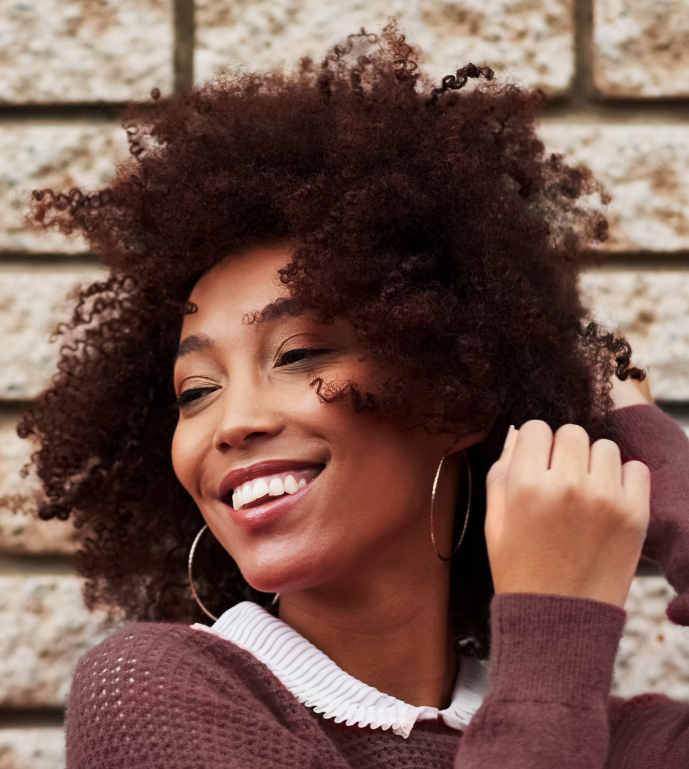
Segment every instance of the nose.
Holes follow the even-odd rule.
[[[213,448],[224,453],[231,448],[246,448],[251,445],[278,435],[284,427],[284,421],[274,398],[267,389],[247,383],[239,383],[233,386],[227,386],[222,397],[222,407],[218,411],[218,418],[213,437]]]

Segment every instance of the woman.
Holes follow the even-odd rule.
[[[492,71],[468,66],[435,88],[418,70],[403,36],[391,25],[381,36],[353,35],[317,66],[305,59],[293,76],[233,73],[178,99],[133,106],[127,116],[137,160],[123,166],[111,187],[93,195],[36,193],[32,219],[40,226],[82,231],[111,272],[108,279],[81,292],[55,379],[19,428],[41,442],[35,461],[46,491],[42,517],[74,517],[82,542],[77,561],[89,604],[118,608],[138,620],[83,657],[76,672],[67,713],[68,767],[81,767],[543,767],[680,767],[689,758],[689,706],[656,695],[624,702],[607,698],[626,596],[646,536],[645,554],[658,560],[680,593],[670,608],[674,619],[687,620],[685,481],[686,438],[630,384],[617,397],[626,408],[612,414],[610,376],[644,378],[631,364],[628,345],[588,323],[575,286],[586,238],[604,238],[605,222],[578,204],[580,196],[600,190],[587,172],[546,156],[533,128],[541,96],[492,82]],[[649,472],[653,472],[653,512],[649,522]],[[218,622],[188,626],[206,613]],[[479,84],[460,93],[470,77]]]

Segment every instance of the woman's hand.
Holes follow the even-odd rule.
[[[554,594],[598,600],[623,607],[639,558],[649,520],[650,473],[645,465],[635,460],[622,464],[618,446],[610,440],[600,440],[591,445],[584,429],[573,424],[564,425],[554,435],[546,423],[536,420],[525,423],[518,432],[512,428],[500,458],[492,467],[487,477],[487,510],[485,533],[495,589],[498,593],[533,593]]]

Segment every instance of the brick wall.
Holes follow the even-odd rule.
[[[689,6],[688,0],[341,0],[337,5],[316,0],[196,0],[74,0],[0,1],[0,423],[0,495],[27,487],[17,474],[28,453],[13,428],[25,404],[40,391],[54,367],[55,351],[47,338],[66,307],[64,296],[74,285],[98,275],[98,268],[81,241],[23,231],[20,214],[31,188],[103,185],[128,146],[116,116],[126,99],[146,97],[154,86],[166,94],[208,77],[220,66],[245,60],[258,66],[286,63],[305,53],[321,54],[332,41],[364,24],[374,30],[396,12],[412,38],[427,50],[427,68],[438,78],[463,62],[487,63],[514,80],[543,88],[549,97],[542,129],[550,147],[590,166],[614,194],[608,212],[613,229],[605,265],[585,275],[581,285],[600,319],[623,329],[633,341],[637,362],[649,368],[652,388],[664,408],[689,426]],[[55,769],[63,765],[61,712],[75,660],[107,632],[83,608],[72,565],[73,539],[69,524],[41,523],[0,509],[0,769]],[[628,601],[629,618],[618,661],[615,691],[625,696],[650,689],[689,700],[689,630],[668,626],[663,611],[671,592],[662,577],[647,573],[636,578]]]

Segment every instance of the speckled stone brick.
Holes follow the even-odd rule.
[[[689,700],[689,628],[673,625],[665,615],[665,609],[674,594],[671,588],[663,577],[637,577],[633,581],[625,607],[628,615],[616,662],[615,676],[612,691],[615,696],[629,697],[646,692],[657,692],[678,700]]]
[[[56,727],[44,728],[0,728],[0,769],[65,769],[65,744],[63,730]]]
[[[461,1],[423,0],[413,3],[396,0],[348,0],[334,4],[311,0],[242,0],[232,3],[221,0],[197,0],[197,45],[195,61],[197,79],[205,80],[220,68],[245,63],[251,68],[290,67],[307,54],[318,60],[332,45],[363,26],[370,32],[380,31],[390,16],[397,16],[410,41],[421,46],[425,54],[425,68],[436,80],[469,62],[491,65],[500,75],[507,74],[511,79],[555,93],[568,89],[573,73],[573,16],[571,0],[465,0]]]
[[[635,362],[648,370],[651,389],[655,398],[670,401],[689,401],[689,277],[689,271],[637,271],[602,269],[588,272],[581,276],[581,285],[587,305],[591,308],[594,317],[609,329],[619,329],[630,341]]]
[[[0,416],[0,551],[7,551],[17,553],[71,553],[75,550],[74,531],[71,523],[56,520],[46,521],[39,520],[34,514],[36,507],[36,496],[39,488],[37,480],[30,474],[27,478],[21,478],[20,471],[28,461],[32,448],[32,444],[19,438],[16,433],[17,418]]]
[[[86,191],[95,190],[107,184],[114,174],[116,163],[128,157],[128,145],[125,130],[113,124],[51,123],[34,123],[12,122],[0,126],[0,251],[27,252],[82,252],[86,250],[85,242],[79,238],[67,238],[56,232],[40,233],[32,232],[25,226],[23,218],[27,210],[32,190],[48,188],[67,193],[72,187],[80,187]]]
[[[103,616],[89,613],[83,605],[80,581],[73,575],[0,576],[0,692],[0,706],[62,706],[68,692],[74,667],[81,656],[113,631],[103,626]]]
[[[117,101],[146,98],[154,87],[166,93],[172,89],[172,0],[20,0],[0,0],[0,103],[44,103]]]
[[[594,0],[594,83],[600,93],[612,97],[686,97],[689,93],[689,0]]]
[[[689,249],[689,125],[675,124],[610,124],[549,122],[542,126],[541,133],[549,151],[564,153],[570,165],[582,164],[589,167],[612,195],[612,201],[605,212],[610,224],[610,238],[603,248],[611,252],[670,251]]]
[[[42,390],[55,370],[58,344],[50,342],[50,336],[60,322],[68,318],[69,301],[65,297],[79,285],[93,282],[103,273],[96,267],[64,268],[41,266],[6,268],[0,272],[0,337],[3,341],[0,347],[0,398],[6,400],[23,400],[32,398]]]

